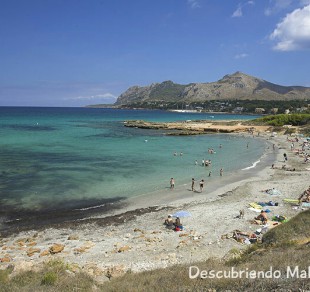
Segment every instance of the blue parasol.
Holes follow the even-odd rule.
[[[174,217],[181,217],[179,218],[184,217],[191,217],[191,213],[187,211],[182,211],[184,210],[180,211],[179,211],[172,215]]]

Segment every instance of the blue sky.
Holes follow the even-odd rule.
[[[310,0],[254,0],[250,1],[220,0],[115,0],[1,0],[0,5],[0,106],[78,106],[101,103],[112,103],[120,94],[133,85],[143,86],[167,80],[182,84],[194,82],[211,82],[216,81],[225,75],[240,71],[282,85],[295,85],[310,86]]]

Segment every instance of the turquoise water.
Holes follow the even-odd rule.
[[[0,197],[1,209],[22,209],[41,210],[47,208],[56,208],[65,204],[80,206],[78,202],[88,202],[94,200],[124,198],[150,193],[168,188],[170,178],[175,177],[176,186],[190,183],[191,178],[211,180],[214,176],[219,176],[219,169],[223,167],[226,176],[236,170],[248,167],[260,158],[266,145],[260,140],[221,134],[197,136],[166,136],[162,131],[127,128],[122,125],[124,120],[139,119],[154,121],[165,121],[205,119],[251,119],[255,116],[211,115],[203,114],[176,113],[161,111],[97,109],[81,108],[21,108],[0,107]],[[201,167],[201,159],[212,159],[212,167]],[[216,154],[208,154],[208,148],[215,148]],[[207,176],[212,169],[212,177]],[[196,159],[199,165],[194,165]],[[172,155],[177,152],[177,156]]]

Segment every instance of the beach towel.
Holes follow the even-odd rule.
[[[302,207],[310,208],[310,203],[308,202],[303,202],[302,205]]]
[[[251,205],[249,206],[255,209],[257,209],[261,210],[263,207],[260,205],[254,202],[249,204],[249,205]]]
[[[272,217],[272,221],[280,222],[283,223],[288,221],[286,217],[281,215],[277,215]]]
[[[281,192],[279,190],[275,189],[271,189],[267,191],[268,194],[273,195],[281,195]]]
[[[249,207],[248,209],[255,212],[260,213],[261,211],[261,209],[256,209],[252,207]]]
[[[299,202],[297,199],[292,199],[286,198],[288,199],[283,199],[284,202],[291,203],[295,204]]]

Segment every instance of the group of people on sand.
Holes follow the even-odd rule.
[[[291,151],[292,151],[297,155],[302,158],[304,163],[310,162],[310,152],[309,154],[310,147],[310,143],[309,139],[305,140],[301,143],[299,141],[297,137],[293,139],[291,139],[287,138],[288,141],[292,142],[291,147]],[[299,144],[297,145],[293,142],[299,142]]]
[[[204,187],[205,180],[203,179],[202,178],[199,182],[199,186],[200,192],[202,192]],[[170,189],[173,190],[174,190],[175,184],[175,180],[176,179],[172,178],[170,180]],[[194,178],[192,178],[191,185],[191,191],[195,191],[195,182],[196,182]],[[223,173],[224,171],[222,167],[220,170],[220,176],[223,176]],[[209,171],[209,172],[208,176],[211,177],[212,171]]]
[[[199,182],[200,193],[201,191],[202,193],[204,186],[204,179],[201,179]],[[192,191],[196,191],[195,188],[195,180],[196,179],[192,178],[191,185],[191,189]]]
[[[182,225],[179,217],[176,217],[175,221],[173,220],[172,215],[169,214],[167,219],[165,219],[164,223],[168,229],[174,229],[175,231],[179,231],[183,230],[183,225]]]

